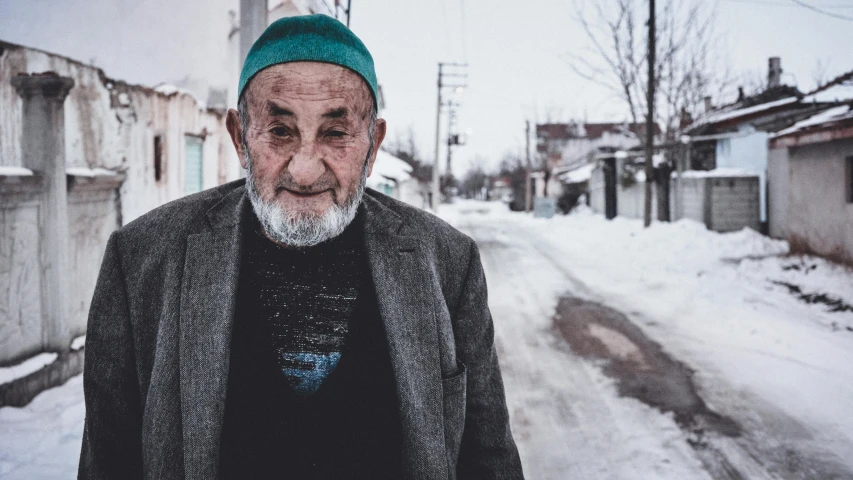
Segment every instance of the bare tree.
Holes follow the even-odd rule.
[[[432,180],[432,162],[425,162],[422,157],[416,143],[414,129],[410,126],[405,135],[398,132],[395,138],[384,143],[382,149],[401,159],[412,167],[412,176],[421,182],[428,183]]]
[[[702,112],[705,96],[720,97],[731,85],[729,71],[719,60],[713,48],[719,43],[714,31],[715,3],[698,0],[662,0],[656,16],[657,30],[657,49],[655,61],[656,120],[670,142],[674,139],[685,114],[695,118]],[[580,76],[610,89],[620,97],[633,124],[638,123],[646,110],[647,78],[644,74],[648,59],[645,2],[636,0],[612,0],[589,2],[575,0],[576,17],[588,38],[590,45],[585,52],[569,55],[571,67]]]

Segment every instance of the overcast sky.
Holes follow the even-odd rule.
[[[472,131],[467,145],[454,150],[454,173],[461,175],[474,157],[480,156],[487,167],[496,166],[505,151],[523,151],[525,121],[567,120],[624,121],[628,115],[612,92],[575,74],[567,60],[588,50],[587,40],[574,18],[573,0],[353,0],[352,27],[371,50],[386,99],[384,117],[388,120],[391,139],[413,128],[423,155],[432,160],[435,138],[437,62],[467,62],[469,75],[459,114],[459,131]],[[87,62],[93,60],[111,77],[149,85],[193,75],[206,79],[223,61],[230,21],[227,13],[240,3],[233,0],[0,0],[0,39],[44,49]],[[813,87],[814,71],[819,60],[831,76],[853,69],[853,0],[800,0],[850,19],[830,18],[797,5],[794,0],[719,0],[716,10],[717,47],[733,72],[766,79],[767,58],[781,56],[785,83],[794,83],[804,91]],[[445,153],[442,147],[440,164],[444,169]]]

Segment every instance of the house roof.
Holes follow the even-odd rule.
[[[631,124],[623,122],[612,122],[608,123],[584,123],[580,124],[566,123],[537,124],[536,129],[536,134],[538,138],[545,139],[552,139],[565,140],[581,138],[595,139],[600,138],[606,133],[619,134],[633,134],[639,136],[645,135],[646,127],[646,123],[637,123]],[[659,124],[655,124],[654,129],[654,135],[660,135],[661,131]]]
[[[853,101],[853,70],[839,76],[820,87],[809,93],[803,98],[803,102],[814,103],[827,103]]]
[[[393,155],[381,149],[377,153],[377,157],[370,176],[367,181],[367,187],[376,188],[380,185],[397,182],[405,181],[411,177],[412,167],[407,163]]]
[[[837,106],[827,109],[813,116],[798,122],[792,126],[779,132],[773,138],[770,145],[774,148],[783,148],[824,142],[841,139],[853,138],[853,104]]]
[[[536,124],[536,134],[537,138],[550,139],[567,140],[575,137],[568,123],[549,123],[547,124]]]

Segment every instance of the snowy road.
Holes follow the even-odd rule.
[[[585,231],[587,226],[607,223],[599,218],[578,220],[554,219],[555,225],[473,204],[463,204],[442,215],[475,239],[480,247],[490,290],[490,301],[515,435],[530,479],[852,479],[853,465],[844,452],[853,452],[853,428],[846,411],[853,402],[849,366],[853,360],[853,333],[825,328],[826,323],[851,321],[850,316],[827,317],[813,306],[801,306],[786,293],[755,284],[750,272],[728,262],[713,262],[721,270],[699,273],[700,285],[678,276],[689,272],[689,267],[662,264],[656,273],[624,251],[623,230],[608,232]],[[741,428],[737,435],[708,429],[701,421],[688,429],[669,413],[663,413],[633,398],[619,397],[619,380],[604,374],[604,361],[584,358],[574,352],[555,326],[555,315],[560,298],[578,297],[618,308],[653,341],[692,370],[703,402],[712,410]],[[611,338],[604,340],[616,355],[646,354],[643,344],[617,332],[597,327]],[[725,302],[706,294],[705,287],[728,295]],[[642,244],[635,231],[627,241]]]

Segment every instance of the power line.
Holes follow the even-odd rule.
[[[793,4],[788,1],[775,0],[725,0],[729,2],[734,3],[757,5],[781,6],[790,7],[802,7],[801,5]],[[835,4],[831,5],[818,5],[814,7],[828,9],[828,8],[837,9],[853,9],[853,4]]]
[[[466,27],[465,4],[465,0],[460,0],[461,26],[461,30],[462,38],[461,40],[463,52],[463,61],[467,62],[468,59],[467,54],[467,44]]]
[[[804,2],[800,0],[790,0],[794,3],[800,6],[808,9],[820,14],[831,17],[839,19],[853,22],[853,17],[843,15],[831,12],[826,11]]]

